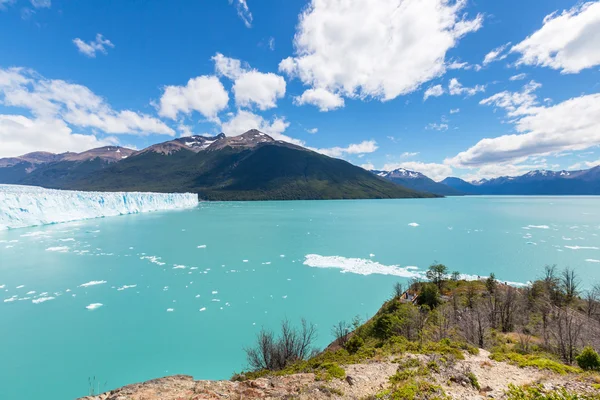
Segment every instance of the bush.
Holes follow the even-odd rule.
[[[580,354],[576,357],[577,365],[584,370],[600,370],[600,357],[596,351],[590,346],[586,346]]]
[[[429,307],[432,309],[438,306],[441,302],[439,290],[437,286],[431,283],[424,284],[418,296],[417,301],[419,305],[424,305]]]
[[[353,335],[346,343],[344,347],[350,354],[354,354],[364,345],[364,341],[361,337],[357,335]]]

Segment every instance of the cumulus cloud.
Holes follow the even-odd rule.
[[[38,8],[50,8],[51,6],[51,0],[32,0],[30,1],[33,7]]]
[[[600,64],[600,11],[600,2],[587,2],[578,4],[569,10],[565,10],[561,13],[555,12],[546,16],[543,21],[542,27],[524,40],[511,48],[512,53],[521,53],[516,65],[531,65],[547,67],[558,70],[565,74],[572,73],[577,73],[584,69],[593,67]]]
[[[485,55],[483,62],[484,66],[489,64],[493,62],[502,60],[506,58],[508,54],[505,51],[511,43],[509,42],[496,48],[491,51]]]
[[[272,73],[263,73],[251,68],[246,64],[237,59],[227,57],[218,52],[212,59],[215,64],[215,69],[218,74],[226,77],[234,81],[233,89],[236,105],[240,107],[250,108],[255,107],[261,110],[266,110],[277,106],[276,102],[285,95],[286,89],[286,83],[283,77]]]
[[[600,165],[600,160],[597,160],[593,161],[585,161],[576,163],[568,167],[569,170],[576,170],[587,169],[595,167]]]
[[[0,69],[0,102],[6,106],[18,107],[27,109],[35,116],[45,120],[59,118],[72,125],[80,127],[95,128],[110,134],[126,134],[147,135],[152,133],[174,135],[174,131],[162,121],[149,115],[127,110],[116,111],[102,98],[94,93],[88,87],[59,80],[46,79],[33,71],[20,68]]]
[[[185,86],[166,86],[159,102],[159,115],[176,120],[179,113],[189,114],[193,111],[197,111],[211,121],[218,121],[217,115],[221,111],[226,108],[229,100],[229,96],[223,85],[216,76],[209,76],[203,75],[189,80]]]
[[[294,99],[294,104],[301,105],[309,104],[318,107],[321,112],[331,111],[344,106],[345,103],[343,98],[338,94],[334,93],[322,88],[315,89],[308,89],[300,96],[296,96]]]
[[[354,155],[371,153],[375,152],[378,148],[376,141],[372,140],[368,140],[357,144],[351,144],[346,147],[336,147],[328,148],[312,149],[322,154],[332,157],[340,157],[346,155]]]
[[[447,177],[452,175],[452,168],[448,165],[444,164],[432,163],[426,163],[418,161],[404,161],[406,162],[394,163],[388,163],[383,166],[383,170],[390,171],[400,168],[402,168],[413,171],[419,172],[436,181],[440,181]]]
[[[423,99],[424,101],[428,99],[430,97],[437,97],[442,96],[445,92],[445,91],[442,86],[443,85],[438,84],[430,87],[424,92],[424,96]]]
[[[554,105],[539,105],[534,91],[541,86],[533,80],[518,93],[502,92],[481,101],[481,104],[498,106],[505,109],[513,124],[517,133],[482,139],[472,147],[447,160],[448,164],[461,168],[471,168],[494,164],[515,164],[522,163],[530,157],[552,154],[569,151],[586,149],[600,144],[600,93],[575,97]]]
[[[68,151],[79,152],[101,146],[118,144],[117,140],[111,137],[100,139],[93,135],[73,133],[64,121],[56,118],[30,118],[20,115],[0,115],[0,157],[13,157],[35,151],[45,151],[59,153]]]
[[[375,2],[370,0],[313,0],[301,15],[294,41],[296,56],[282,60],[279,69],[292,77],[296,77],[313,89],[321,89],[340,96],[365,99],[370,98],[386,101],[417,90],[422,84],[442,75],[446,70],[446,54],[465,34],[478,30],[482,24],[483,18],[480,14],[471,20],[464,16],[465,0],[450,2],[443,0],[380,0]]]
[[[79,38],[74,38],[73,42],[81,53],[89,57],[94,58],[97,52],[107,54],[107,47],[114,48],[114,44],[109,40],[104,38],[102,34],[98,33],[96,36],[95,40],[90,41],[86,42]]]
[[[468,97],[472,96],[480,92],[485,92],[485,86],[481,85],[476,85],[473,87],[464,87],[456,78],[452,78],[449,83],[448,91],[450,95],[465,95]]]

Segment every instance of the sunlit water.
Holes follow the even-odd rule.
[[[0,399],[67,399],[88,394],[90,378],[102,391],[135,382],[172,374],[186,374],[205,379],[223,379],[244,368],[243,346],[251,344],[260,327],[274,328],[284,317],[296,322],[303,316],[319,326],[318,346],[331,342],[330,327],[339,320],[370,316],[391,293],[392,284],[422,270],[435,260],[463,273],[482,276],[494,272],[499,279],[522,283],[537,277],[545,264],[574,267],[586,287],[600,280],[600,197],[466,197],[423,200],[324,201],[221,203],[203,203],[197,209],[124,216],[0,232]]]

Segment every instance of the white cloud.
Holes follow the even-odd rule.
[[[73,42],[81,53],[89,57],[94,58],[99,51],[104,54],[108,53],[106,47],[114,48],[114,44],[109,40],[104,38],[102,34],[98,33],[95,39],[89,42],[84,41],[79,38],[74,39]]]
[[[51,80],[43,77],[33,71],[20,68],[13,68],[0,71],[0,102],[6,106],[18,107],[28,109],[35,116],[46,120],[58,118],[72,125],[83,127],[99,129],[110,134],[129,134],[146,135],[152,133],[174,135],[174,131],[158,118],[128,110],[116,111],[100,97],[84,86],[70,83],[62,80]]]
[[[563,73],[577,73],[584,69],[596,66],[600,64],[600,11],[600,1],[578,4],[569,10],[565,10],[559,14],[555,12],[546,16],[543,21],[543,26],[524,40],[511,48],[511,52],[521,53],[521,57],[517,62],[517,66],[522,64],[548,67],[559,70]]]
[[[11,5],[16,0],[0,0],[0,10],[1,10],[5,9],[7,5]]]
[[[465,95],[468,97],[472,96],[479,92],[485,92],[485,86],[481,85],[476,85],[471,88],[463,86],[456,78],[452,78],[449,83],[448,91],[450,95]]]
[[[286,86],[285,80],[281,76],[271,73],[263,73],[256,71],[249,71],[241,74],[239,78],[235,80],[233,88],[236,104],[240,107],[250,107],[254,105],[261,110],[264,110],[276,107],[276,100],[285,96]]]
[[[522,80],[526,78],[527,74],[525,73],[519,73],[521,74],[517,74],[510,77],[509,80],[512,81]]]
[[[430,97],[437,97],[442,96],[445,92],[442,86],[443,85],[437,84],[439,85],[432,86],[427,89],[424,93],[423,101],[424,99],[424,101],[428,99]]]
[[[294,104],[301,105],[310,104],[318,107],[321,112],[331,111],[344,106],[344,99],[339,95],[318,87],[317,89],[308,89],[300,96],[294,97]]]
[[[38,8],[50,8],[51,6],[51,0],[32,0],[30,1],[33,7]]]
[[[380,0],[375,2],[370,0],[313,0],[301,15],[294,41],[296,56],[284,59],[280,64],[280,70],[300,80],[314,89],[322,89],[340,96],[389,100],[416,90],[424,83],[443,74],[446,69],[445,59],[447,51],[456,46],[461,37],[480,28],[484,17],[478,15],[473,19],[466,19],[463,13],[466,0],[451,2],[444,0]]]
[[[261,110],[264,110],[276,107],[276,101],[285,95],[286,87],[286,83],[283,77],[272,73],[263,73],[249,67],[248,63],[242,63],[240,60],[227,57],[218,52],[212,59],[215,63],[215,69],[218,74],[226,77],[234,81],[233,90],[237,107],[245,107],[250,108],[254,106]]]
[[[100,146],[119,144],[115,138],[100,139],[93,135],[73,133],[63,120],[52,118],[30,118],[20,115],[0,115],[0,157],[13,157],[35,151],[45,151],[59,153],[68,151],[79,152]]]
[[[309,128],[311,129],[306,129],[306,133],[307,132],[311,134],[316,134],[318,132],[318,128]]]
[[[452,114],[459,113],[460,111],[460,109],[458,108],[454,109],[452,109],[449,111],[451,115]]]
[[[496,48],[491,51],[485,55],[483,62],[484,66],[489,64],[489,63],[502,60],[506,58],[508,54],[504,52],[511,43],[509,42]]]
[[[371,163],[363,163],[365,164],[361,164],[360,167],[366,170],[370,171],[375,169],[375,166]]]
[[[283,134],[290,124],[282,117],[274,117],[270,122],[261,116],[245,110],[238,110],[238,112],[225,122],[221,123],[221,130],[228,136],[234,136],[242,134],[251,129],[256,129],[269,135],[275,139],[284,141],[302,146],[304,145],[304,142],[290,137]]]
[[[176,119],[179,113],[189,114],[193,111],[197,111],[211,121],[218,121],[217,114],[228,106],[229,96],[223,85],[216,76],[209,76],[203,75],[189,80],[185,86],[166,86],[159,105],[159,115],[173,119]]]
[[[416,156],[420,154],[419,152],[403,152],[400,157],[403,158],[415,157]]]
[[[429,123],[426,127],[426,129],[432,130],[443,131],[448,130],[449,127],[448,124],[444,123]]]
[[[542,163],[526,164],[519,164],[501,163],[485,165],[479,168],[473,173],[462,175],[461,178],[467,181],[477,181],[483,179],[490,179],[505,176],[519,176],[533,170],[548,169],[549,165],[543,161]]]
[[[587,169],[595,167],[599,165],[600,165],[600,160],[596,160],[594,161],[585,161],[576,163],[568,167],[569,170],[576,170]]]
[[[540,85],[532,81],[524,87],[521,93],[502,92],[481,101],[481,104],[495,105],[506,109],[508,115],[515,118],[511,121],[518,133],[483,139],[467,150],[444,162],[460,168],[471,168],[494,164],[511,164],[522,163],[530,157],[584,149],[600,144],[600,93],[585,95],[569,99],[555,105],[539,106],[534,92]]]
[[[242,20],[247,28],[251,28],[252,26],[253,17],[251,13],[247,4],[247,0],[229,0],[229,4],[235,4],[236,9],[238,15]]]
[[[418,161],[405,161],[407,162],[393,163],[389,163],[384,165],[382,170],[390,171],[401,168],[414,171],[419,172],[436,181],[440,181],[447,177],[452,175],[452,168],[448,165],[444,164],[430,163],[426,163]]]
[[[357,144],[351,144],[346,147],[335,147],[329,148],[311,149],[325,155],[332,157],[340,157],[346,155],[350,155],[363,154],[375,152],[378,148],[376,141],[372,140],[368,140]]]

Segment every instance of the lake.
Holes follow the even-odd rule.
[[[87,395],[91,385],[103,391],[130,383],[173,374],[185,374],[204,379],[226,379],[246,366],[243,347],[251,345],[260,327],[275,328],[284,317],[295,323],[302,317],[318,325],[320,348],[332,341],[331,326],[338,321],[370,317],[391,294],[393,284],[418,275],[435,260],[470,276],[486,276],[493,271],[499,280],[524,283],[539,276],[546,264],[575,268],[585,288],[600,281],[600,197],[455,197],[443,199],[202,203],[194,209],[121,216],[0,232],[0,399],[59,400]]]

